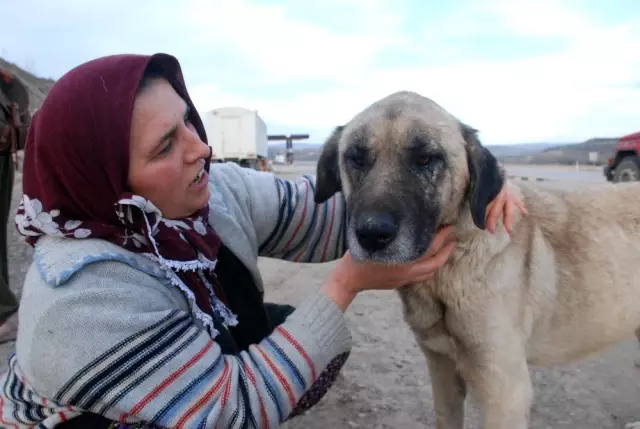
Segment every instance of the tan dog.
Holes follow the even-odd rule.
[[[316,200],[320,203],[338,191],[344,192],[350,215],[347,234],[350,249],[355,259],[394,263],[413,260],[426,251],[437,228],[454,223],[458,246],[434,280],[400,289],[404,315],[429,363],[438,429],[463,429],[464,400],[468,389],[478,399],[484,410],[485,429],[525,429],[528,425],[533,392],[528,366],[559,364],[589,355],[633,334],[640,325],[640,184],[606,184],[561,191],[538,183],[509,183],[531,213],[528,217],[517,216],[512,237],[500,223],[494,235],[484,230],[486,207],[504,185],[495,157],[481,145],[474,131],[432,101],[412,92],[399,92],[378,101],[354,117],[346,126],[338,127],[326,143],[318,164]]]

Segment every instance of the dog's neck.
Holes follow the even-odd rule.
[[[469,204],[463,203],[456,219],[453,223],[457,243],[459,247],[478,246],[484,247],[488,258],[503,250],[506,245],[512,240],[505,228],[501,218],[498,220],[494,234],[487,229],[480,229],[473,221]],[[521,213],[516,209],[514,216],[513,229],[517,230],[517,225],[521,217]]]
[[[447,223],[454,224],[456,231],[459,235],[471,238],[476,237],[481,237],[491,233],[487,230],[480,229],[473,221],[470,204],[467,198],[463,198],[460,202],[458,211],[455,215],[455,219],[452,219]],[[511,182],[505,181],[504,186],[509,186],[510,191],[521,199],[523,198],[522,193],[518,185]],[[523,216],[519,209],[515,208],[513,216],[513,230],[517,229],[517,225],[522,217]],[[495,230],[495,234],[502,233],[507,233],[503,223],[503,216],[501,215],[498,220]]]
[[[453,223],[456,231],[456,235],[460,237],[467,237],[472,238],[476,236],[481,236],[486,232],[478,227],[473,221],[471,209],[468,202],[466,201],[462,203],[457,217]]]

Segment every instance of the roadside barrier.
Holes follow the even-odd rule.
[[[542,182],[540,181],[551,180],[550,179],[542,177],[521,176],[512,175],[508,175],[508,178],[514,180],[529,181],[529,180],[533,181]]]

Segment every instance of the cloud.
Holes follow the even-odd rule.
[[[405,89],[416,91],[430,97],[481,130],[483,140],[488,143],[505,143],[547,140],[572,141],[605,135],[617,135],[633,131],[638,110],[638,77],[640,70],[640,35],[634,23],[621,21],[606,26],[586,11],[569,7],[567,3],[544,1],[526,4],[497,0],[454,10],[439,21],[429,22],[421,37],[408,37],[402,30],[403,21],[397,14],[389,14],[381,8],[376,27],[391,29],[391,42],[380,43],[364,51],[352,48],[351,39],[330,39],[330,54],[318,47],[314,72],[293,68],[283,72],[283,81],[307,80],[310,84],[315,77],[331,79],[330,87],[314,89],[314,85],[280,97],[262,96],[259,91],[241,96],[220,92],[204,97],[212,101],[254,106],[272,123],[297,125],[314,130],[323,129],[326,136],[334,125],[343,123],[368,104],[394,91]],[[403,60],[403,64],[376,62],[394,46],[411,54],[411,61]],[[494,40],[494,54],[481,55],[476,52],[485,49],[487,45],[473,46],[473,40]],[[361,29],[360,38],[374,41],[387,40],[371,28]],[[516,52],[521,45],[531,46],[534,42],[543,46],[538,53]],[[259,69],[271,76],[279,71],[267,65]],[[310,46],[321,45],[312,36]],[[388,26],[383,25],[387,15],[392,17]],[[283,28],[286,15],[281,15]]]
[[[601,135],[619,135],[636,130],[640,106],[640,16],[627,0],[617,0],[606,5],[590,1],[542,0],[531,2],[458,0],[454,3],[421,4],[415,0],[380,0],[270,1],[258,0],[111,1],[93,5],[77,0],[55,2],[27,0],[8,5],[9,25],[0,46],[10,60],[34,65],[36,73],[55,77],[79,63],[96,56],[120,52],[169,52],[180,58],[192,96],[200,110],[232,104],[257,109],[266,122],[279,130],[289,127],[292,132],[312,130],[312,140],[321,141],[336,124],[341,124],[374,100],[398,90],[413,90],[428,96],[479,129],[486,144],[547,140],[573,141]],[[26,21],[19,19],[25,7],[40,10]]]
[[[252,4],[242,0],[226,1],[194,0],[192,5],[184,10],[187,22],[202,30],[201,47],[212,46],[226,46],[247,63],[259,70],[261,83],[268,84],[286,82],[292,79],[340,79],[352,71],[359,71],[366,67],[380,50],[400,44],[403,39],[393,32],[395,26],[384,26],[373,31],[333,30],[318,23],[306,22],[300,17],[291,14],[282,6]],[[368,15],[362,19],[375,20],[381,18],[372,12],[375,2],[368,6],[363,3],[358,6],[349,2],[340,6],[361,7]]]
[[[572,141],[598,136],[620,135],[637,129],[638,103],[638,76],[640,72],[640,36],[637,23],[620,21],[613,25],[601,25],[596,18],[578,9],[571,9],[558,3],[530,3],[529,10],[518,2],[518,10],[514,10],[513,3],[493,2],[482,9],[488,25],[484,27],[477,23],[467,26],[471,16],[478,13],[479,5],[467,12],[463,10],[447,21],[447,27],[430,28],[428,43],[415,42],[416,46],[427,46],[423,51],[416,47],[415,57],[429,58],[428,64],[421,65],[418,58],[413,66],[397,67],[391,65],[364,72],[359,82],[351,82],[333,91],[302,95],[291,107],[290,116],[303,122],[300,112],[304,111],[308,125],[319,127],[326,118],[338,122],[374,100],[398,89],[414,90],[431,97],[457,115],[480,129],[483,140],[489,143],[506,143],[543,140]],[[484,60],[466,49],[457,49],[455,41],[468,40],[492,36],[506,47],[512,39],[524,38],[552,41],[558,47],[545,52],[514,58]],[[277,120],[285,120],[285,106],[281,106],[282,117]],[[454,28],[462,28],[462,37],[455,33]],[[522,22],[522,17],[530,17],[531,21]]]

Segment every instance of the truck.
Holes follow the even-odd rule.
[[[269,169],[268,154],[267,126],[256,110],[239,107],[220,107],[204,112],[201,116],[209,144],[213,150],[215,162],[234,162],[244,167],[264,171]]]
[[[622,182],[636,181],[640,180],[640,131],[620,137],[615,147],[615,152],[608,160],[607,164],[604,166],[603,173],[607,181],[615,183]]]

